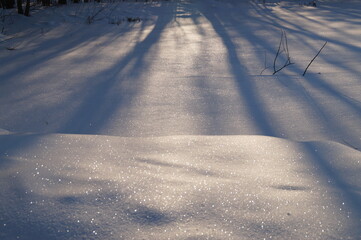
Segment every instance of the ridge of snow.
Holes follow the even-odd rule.
[[[360,234],[360,194],[361,182],[359,177],[361,153],[337,143],[327,142],[311,142],[301,143],[277,138],[261,136],[178,136],[138,138],[106,136],[49,134],[15,134],[0,136],[0,200],[2,207],[0,211],[0,239],[11,239],[16,236],[22,239],[143,239],[211,239],[259,239],[263,238],[288,239],[340,239],[344,238],[357,239]]]

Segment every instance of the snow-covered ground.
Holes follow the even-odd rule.
[[[0,239],[361,239],[361,87],[361,28],[361,4],[357,1],[318,1],[318,8],[301,6],[295,1],[267,1],[265,5],[252,1],[189,0],[184,1],[88,3],[33,9],[31,18],[19,16],[8,10],[1,26],[0,51]],[[273,76],[273,62],[284,30],[292,64]],[[327,44],[303,77],[305,68],[327,40]]]

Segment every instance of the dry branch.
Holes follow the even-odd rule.
[[[305,75],[308,69],[313,62],[321,52],[328,42],[327,40],[318,52],[314,57],[309,63],[305,69],[302,76],[306,76]]]
[[[280,41],[276,55],[274,59],[273,66],[273,75],[280,71],[286,67],[292,64],[289,51],[288,44],[287,35],[285,31],[283,29],[281,33],[281,37]],[[278,58],[283,52],[286,56],[286,61],[282,66],[278,68],[276,67]]]

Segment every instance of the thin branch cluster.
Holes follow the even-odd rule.
[[[276,55],[274,59],[273,66],[273,75],[280,71],[286,67],[292,64],[290,56],[290,52],[289,52],[287,36],[286,32],[282,29],[281,33],[281,37],[278,49]],[[283,54],[286,58],[285,62],[280,65],[280,67],[277,67],[277,61],[278,63],[280,56]]]
[[[277,51],[273,61],[273,71],[272,75],[274,75],[282,70],[288,66],[294,64],[291,60],[290,53],[288,45],[287,34],[282,28],[281,32],[281,36]],[[326,41],[321,48],[317,53],[311,60],[305,69],[302,75],[304,77],[308,69],[324,48],[328,42]],[[265,70],[271,67],[272,66],[267,66],[267,56],[265,52],[265,64],[264,68],[261,72],[260,75],[262,75]]]

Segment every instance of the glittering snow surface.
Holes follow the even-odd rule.
[[[3,32],[0,36],[0,239],[307,239],[361,239],[361,84],[359,63],[361,59],[361,4],[356,1],[320,1],[317,8],[301,6],[294,1],[260,4],[255,1],[197,1],[121,2],[80,4],[33,10],[31,19],[16,15],[10,10],[4,10]],[[293,64],[272,76],[272,66],[281,36],[281,28],[285,31]],[[327,45],[303,78],[302,72],[326,40]],[[127,22],[128,18],[137,19],[141,21]]]
[[[5,135],[0,138],[2,143],[1,150],[6,156],[2,157],[1,188],[2,212],[2,236],[20,236],[25,239],[175,239],[260,239],[273,237],[277,239],[340,239],[347,236],[356,239],[360,232],[359,194],[353,189],[360,189],[360,152],[335,143],[299,143],[263,136],[191,136],[140,138],[127,138],[103,136],[55,135]]]

